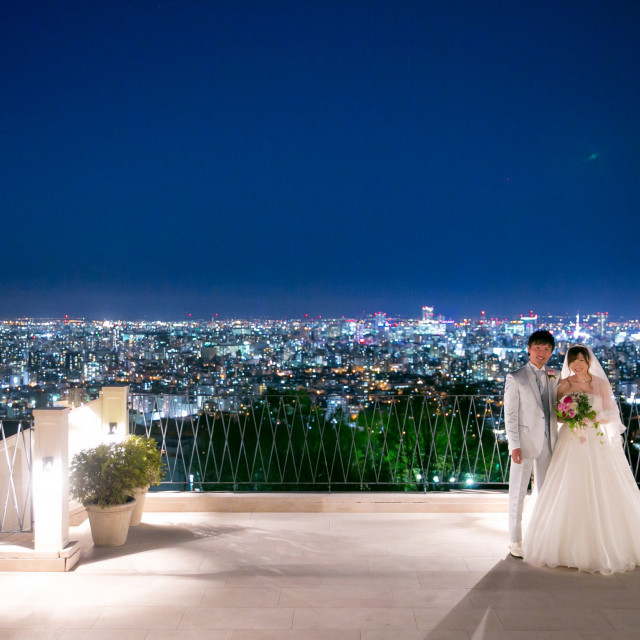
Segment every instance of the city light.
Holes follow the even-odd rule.
[[[317,317],[287,320],[209,319],[172,322],[62,319],[19,319],[0,322],[0,385],[4,390],[0,405],[0,419],[18,419],[30,416],[34,409],[62,400],[76,407],[97,396],[102,386],[127,384],[131,391],[161,394],[230,397],[232,402],[271,393],[306,394],[321,406],[335,406],[349,414],[353,427],[370,429],[356,424],[361,409],[386,396],[440,394],[449,392],[487,395],[494,403],[476,412],[476,418],[491,421],[491,406],[500,411],[505,374],[520,367],[527,360],[526,337],[537,328],[550,329],[558,344],[549,366],[559,370],[566,348],[578,338],[593,347],[619,394],[633,404],[640,402],[640,323],[636,320],[616,320],[605,311],[545,317],[532,311],[518,318],[485,320],[491,314],[483,309],[476,318],[452,319],[439,315],[432,305],[423,307],[419,318],[393,318],[382,310],[358,319]],[[192,409],[190,403],[174,408],[175,415],[185,417]],[[505,438],[501,425],[491,423],[497,438]],[[456,412],[444,411],[446,420],[456,420]]]

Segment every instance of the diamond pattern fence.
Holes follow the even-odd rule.
[[[509,457],[503,418],[502,397],[474,395],[412,395],[382,396],[360,403],[340,398],[318,401],[312,396],[300,393],[249,397],[241,400],[224,397],[143,395],[130,395],[131,432],[151,436],[159,442],[167,468],[166,477],[159,489],[206,491],[338,491],[342,490],[415,491],[446,490],[452,488],[505,488],[508,481]],[[638,441],[638,405],[622,403],[620,408],[627,427],[625,450],[637,480],[639,471]]]
[[[33,430],[31,421],[0,421],[0,533],[9,533],[31,531],[33,524],[32,499],[32,438]]]

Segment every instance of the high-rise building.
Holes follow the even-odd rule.
[[[422,321],[424,322],[433,321],[434,317],[434,307],[427,306],[423,306],[422,309]]]

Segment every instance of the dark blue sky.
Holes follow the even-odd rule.
[[[357,315],[382,309],[390,314],[417,315],[424,303],[447,315],[475,314],[508,315],[532,309],[542,313],[602,310],[627,317],[640,315],[638,276],[638,215],[640,211],[640,3],[635,0],[494,2],[348,0],[260,1],[131,0],[111,1],[5,0],[0,6],[0,144],[0,203],[3,229],[0,250],[0,317],[69,315],[96,318],[167,318],[229,316]]]

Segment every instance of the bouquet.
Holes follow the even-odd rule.
[[[571,430],[582,430],[585,425],[592,425],[600,436],[599,423],[595,420],[596,414],[595,410],[591,407],[587,394],[583,392],[576,392],[564,396],[559,400],[556,409],[556,413],[558,417],[563,423],[568,425]]]

